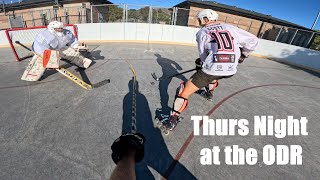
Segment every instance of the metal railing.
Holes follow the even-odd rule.
[[[57,20],[68,24],[91,23],[102,23],[123,22],[144,23],[163,24],[185,26],[198,27],[198,22],[195,17],[198,12],[193,10],[175,7],[171,8],[157,7],[146,5],[122,4],[101,4],[99,5],[92,5],[87,8],[82,6],[74,7],[68,7],[57,9],[44,9],[36,11],[31,11],[15,14],[0,15],[0,29],[4,29],[16,27],[20,27],[43,26],[48,24],[52,20]],[[228,15],[224,14],[219,17],[218,21],[224,22],[236,26],[253,34],[262,39],[304,47],[310,47],[315,49],[320,48],[318,44],[315,44],[315,39],[320,39],[320,34],[316,32],[277,25],[250,19],[233,15]]]

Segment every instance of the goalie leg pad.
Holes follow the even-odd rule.
[[[65,49],[67,50],[62,51],[61,56],[63,58],[78,66],[78,67],[87,68],[89,67],[92,62],[93,61],[89,59],[82,56],[79,51],[77,51],[72,48]]]
[[[30,81],[37,81],[41,78],[44,73],[46,69],[46,68],[43,67],[43,59],[40,57],[36,55],[33,56],[33,57],[26,68],[26,69],[23,74],[21,78],[21,80]]]
[[[171,113],[171,116],[174,115],[180,116],[178,115],[187,108],[188,103],[188,99],[185,98],[179,95],[183,94],[182,93],[185,87],[185,82],[183,82],[180,84],[179,91],[178,89],[177,94],[174,101],[173,106]]]

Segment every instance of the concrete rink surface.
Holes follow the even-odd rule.
[[[137,179],[145,180],[166,178],[171,179],[201,179],[205,180],[220,179],[319,179],[320,175],[320,107],[320,87],[319,74],[277,62],[251,56],[238,66],[238,73],[231,78],[220,80],[220,85],[214,92],[213,102],[208,101],[196,94],[190,96],[188,108],[182,113],[183,119],[169,136],[162,135],[154,119],[157,108],[168,114],[173,101],[176,89],[181,82],[189,78],[193,73],[189,73],[159,82],[152,78],[151,73],[156,73],[158,77],[167,76],[194,68],[194,61],[197,57],[197,47],[170,45],[127,43],[90,44],[91,56],[95,63],[84,71],[63,61],[63,66],[82,79],[93,84],[109,79],[110,83],[91,90],[85,90],[53,70],[48,70],[39,82],[27,82],[19,80],[29,60],[15,62],[14,57],[9,48],[0,48],[0,179],[67,179],[108,179],[115,166],[111,158],[111,143],[123,132],[130,131],[131,124],[132,74],[126,60],[132,64],[137,73],[138,88],[137,97],[137,130],[146,137],[144,160],[136,165]],[[300,120],[301,117],[306,117],[308,121],[306,125],[308,134],[278,138],[274,135],[266,136],[254,135],[254,116],[272,116],[276,119],[288,119],[288,115]],[[200,135],[193,135],[194,125],[191,115],[203,116],[208,115],[210,119],[247,119],[249,134],[241,137],[237,132],[238,126],[235,127],[236,135],[212,135],[204,136],[200,127]],[[280,145],[298,145],[302,147],[302,165],[276,165],[278,164],[266,165],[263,159],[263,147],[268,144],[273,146]],[[226,165],[224,147],[236,145],[245,150],[253,147],[257,152],[257,162],[253,165]],[[220,165],[202,165],[200,151],[205,148],[211,149],[215,146],[220,148]]]

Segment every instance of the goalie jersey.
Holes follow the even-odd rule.
[[[32,46],[34,51],[39,54],[43,54],[43,53],[46,49],[55,50],[64,50],[69,46],[74,47],[72,46],[79,43],[77,39],[72,33],[72,32],[66,29],[63,30],[63,36],[58,36],[52,33],[47,29],[37,35],[35,41],[34,41]]]
[[[240,48],[242,48],[244,53],[248,53],[255,50],[258,45],[258,38],[247,31],[243,30],[231,25],[218,23],[211,23],[213,24],[208,24],[200,29],[197,33],[196,37],[198,48],[200,58],[203,63],[202,67],[202,71],[208,74],[218,76],[227,76],[235,74],[237,71],[238,60],[241,55]]]

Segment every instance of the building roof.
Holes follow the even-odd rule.
[[[23,0],[20,2],[18,2],[10,4],[5,4],[5,10],[8,11],[12,11],[16,10],[33,8],[38,7],[48,6],[52,6],[56,4],[55,1],[56,0]],[[61,4],[77,3],[82,2],[92,2],[92,0],[58,0],[58,3]],[[104,4],[112,4],[110,1],[106,0],[93,0],[96,2],[98,1]],[[2,11],[2,7],[1,5],[1,9]]]
[[[311,29],[283,20],[270,16],[272,15],[267,15],[253,11],[240,8],[239,8],[235,6],[231,6],[215,2],[216,1],[207,1],[191,0],[187,0],[185,1],[174,6],[174,7],[189,8],[191,7],[189,6],[205,6],[208,8],[218,11],[227,13],[241,16],[265,22],[274,24],[279,25],[296,28],[306,30],[312,31]]]

